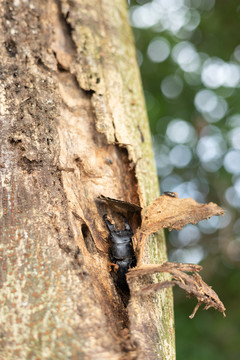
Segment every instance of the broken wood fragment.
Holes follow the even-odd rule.
[[[129,281],[134,278],[159,272],[166,272],[172,274],[172,280],[168,280],[158,283],[152,284],[142,289],[133,295],[139,296],[140,295],[147,295],[152,292],[177,285],[181,288],[190,296],[194,296],[197,298],[198,302],[194,309],[193,313],[189,317],[193,318],[201,304],[205,304],[204,309],[206,310],[212,307],[217,310],[223,313],[225,318],[225,309],[224,305],[219,298],[215,291],[203,281],[201,277],[198,273],[203,268],[199,265],[166,262],[161,265],[143,265],[129,270],[127,274],[127,280]],[[193,275],[188,274],[185,272],[192,272]]]
[[[142,209],[139,205],[129,202],[121,200],[108,197],[107,197],[103,195],[99,195],[97,198],[98,201],[105,201],[105,202],[110,204],[117,209],[119,210],[117,211],[121,211],[123,210],[133,212],[138,212],[140,213]]]
[[[195,224],[202,220],[215,216],[223,215],[224,211],[221,207],[211,202],[207,204],[199,204],[194,199],[190,198],[183,199],[178,197],[177,193],[171,193],[175,195],[170,197],[167,193],[162,195],[155,200],[147,207],[142,210],[142,224],[135,235],[136,241],[138,245],[137,252],[139,263],[141,260],[147,237],[151,234],[154,233],[163,228],[181,230],[186,225],[190,223]]]

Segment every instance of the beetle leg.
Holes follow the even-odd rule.
[[[111,262],[107,265],[109,265],[109,271],[113,270],[112,269],[113,266],[114,268],[114,272],[116,272],[118,270],[119,266],[120,265],[118,265],[114,262],[115,260],[114,256],[112,254],[111,247],[109,247],[108,252],[109,258]]]
[[[111,261],[111,262],[115,262],[113,261],[115,260],[113,255],[112,254],[111,247],[109,246],[108,250],[108,254]]]
[[[110,233],[114,231],[114,225],[107,219],[107,215],[106,213],[103,217],[103,218]]]
[[[119,265],[111,262],[108,264],[109,268],[109,272],[113,271],[112,270],[112,266],[114,268],[114,272],[117,272],[118,268],[119,270]]]

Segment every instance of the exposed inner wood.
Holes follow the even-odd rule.
[[[64,59],[64,65],[59,64],[57,74],[57,79],[59,86],[59,93],[61,97],[61,104],[58,128],[60,151],[59,163],[64,190],[67,200],[68,213],[75,245],[77,245],[84,258],[84,264],[88,270],[89,281],[93,287],[96,298],[104,312],[107,321],[112,324],[112,333],[123,351],[131,350],[134,355],[136,346],[132,345],[128,330],[128,314],[126,306],[119,295],[109,271],[108,245],[106,240],[108,235],[105,224],[102,219],[104,214],[108,213],[115,221],[117,226],[122,226],[118,216],[108,205],[95,201],[100,194],[139,204],[136,182],[135,171],[131,166],[126,149],[115,144],[108,144],[105,136],[96,130],[96,117],[92,102],[93,93],[80,88],[75,76],[70,73],[72,58],[68,64],[64,55],[65,51],[74,55],[75,50],[73,45],[69,50],[69,41],[66,49],[61,46],[62,39],[65,35],[62,18],[56,15],[57,26],[63,31],[61,38],[56,35],[53,47],[57,59]],[[135,231],[137,224],[133,219],[131,225]]]

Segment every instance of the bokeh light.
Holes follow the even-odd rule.
[[[178,97],[181,93],[183,89],[183,82],[181,78],[179,76],[175,75],[169,75],[162,80],[161,87],[162,92],[164,96],[170,99],[174,99]]]
[[[183,144],[187,143],[192,142],[195,140],[195,131],[193,127],[191,124],[181,119],[172,119],[174,120],[170,121],[167,127],[166,133],[169,139],[174,143],[178,143]]]
[[[240,66],[234,63],[225,63],[222,59],[216,58],[209,58],[204,62],[202,70],[202,83],[207,87],[215,89],[222,86],[231,87],[235,87],[239,85],[240,77]]]
[[[167,59],[170,53],[170,45],[168,41],[165,38],[161,37],[156,37],[158,38],[154,38],[150,43],[148,47],[147,54],[151,61],[154,62],[158,63],[162,62]]]
[[[183,41],[174,46],[173,50],[172,51],[172,57],[177,64],[178,62],[178,64],[183,71],[188,72],[193,72],[198,70],[200,66],[200,58],[194,46],[194,45],[189,42],[185,41]]]

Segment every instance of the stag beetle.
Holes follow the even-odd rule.
[[[129,292],[129,288],[126,279],[126,274],[129,268],[136,266],[136,259],[133,248],[132,239],[133,233],[131,228],[125,216],[119,213],[123,218],[125,226],[125,230],[116,230],[113,224],[107,219],[106,213],[103,218],[109,231],[108,241],[109,243],[109,257],[112,263],[115,264],[117,269],[116,274],[116,284],[121,290],[125,292]]]

